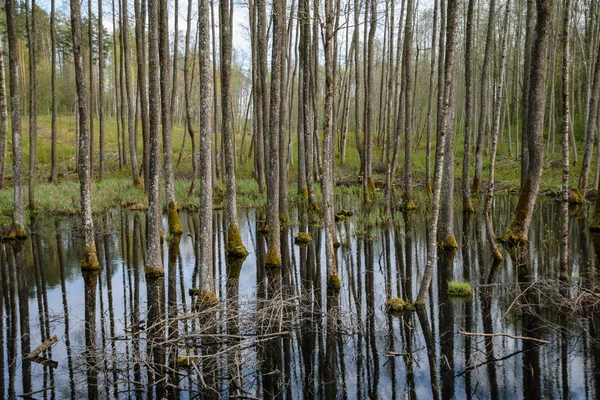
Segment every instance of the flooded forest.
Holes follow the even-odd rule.
[[[2,0],[0,10],[0,398],[49,399],[594,399],[600,397],[600,0],[82,0]]]

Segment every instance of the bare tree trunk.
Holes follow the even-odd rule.
[[[494,34],[496,7],[496,0],[490,0],[488,17],[488,21],[484,55],[481,74],[480,110],[479,122],[476,143],[476,160],[475,171],[472,186],[472,193],[478,196],[481,191],[481,185],[483,166],[483,143],[486,126],[486,121],[488,117],[487,111],[488,97],[489,68],[492,55],[492,47]]]
[[[133,83],[131,75],[130,60],[129,25],[129,21],[127,9],[127,0],[122,0],[122,24],[121,28],[123,40],[123,55],[125,74],[125,81],[127,100],[128,132],[130,152],[130,157],[132,176],[134,186],[138,188],[143,187],[138,172],[137,144],[135,140],[135,100],[132,87]]]
[[[500,131],[500,125],[502,113],[501,106],[503,101],[504,87],[504,74],[506,62],[506,43],[508,34],[510,7],[510,0],[506,0],[503,33],[501,38],[499,68],[494,100],[492,128],[491,132],[492,138],[492,143],[490,156],[489,179],[484,209],[486,219],[487,233],[488,240],[493,253],[494,263],[501,262],[503,258],[496,243],[493,221],[492,210],[492,205],[494,193],[495,175],[495,167],[498,138]]]
[[[255,176],[257,180],[260,192],[265,192],[265,187],[264,143],[263,130],[263,90],[261,78],[261,72],[259,64],[258,39],[257,14],[258,7],[255,1],[249,0],[250,21],[252,56],[252,76],[253,92],[254,130],[254,140]]]
[[[465,66],[465,124],[463,153],[462,176],[462,183],[463,211],[466,213],[473,213],[474,209],[471,201],[469,180],[470,168],[471,141],[474,113],[474,108],[472,103],[473,95],[473,63],[472,59],[473,45],[473,28],[474,6],[475,0],[469,0],[468,5],[466,25]]]
[[[325,32],[324,43],[325,65],[325,94],[324,117],[324,140],[323,149],[324,169],[321,184],[323,195],[323,210],[326,238],[326,261],[328,277],[328,287],[329,291],[336,294],[339,292],[341,284],[338,274],[335,247],[336,237],[334,215],[334,157],[333,107],[334,93],[333,63],[336,62],[333,58],[333,42],[335,39],[333,23],[334,19],[332,0],[325,0]]]
[[[196,186],[199,178],[198,173],[196,141],[196,135],[193,128],[193,122],[190,103],[190,98],[191,84],[189,78],[189,54],[192,14],[192,0],[188,0],[187,23],[185,42],[184,71],[184,84],[185,106],[186,127],[192,143],[192,181],[189,192],[191,194],[196,194]],[[206,117],[211,118],[210,112],[213,112],[210,103]],[[212,151],[209,146],[209,149],[206,155],[210,160],[210,155]],[[209,93],[208,97],[209,101],[212,101],[212,93]],[[210,175],[211,169],[208,170],[209,175],[208,180],[211,181]],[[211,131],[212,127],[209,127],[209,136],[211,135]],[[208,89],[212,90],[210,83],[208,85]],[[209,137],[210,144],[212,145],[212,138]],[[208,55],[208,50],[206,50],[206,54]],[[212,184],[210,188],[212,193]],[[200,113],[203,114],[204,110]],[[209,160],[209,166],[211,163]]]
[[[159,0],[148,0],[148,62],[149,114],[149,148],[150,154],[149,159],[150,163],[149,168],[148,205],[146,250],[147,254],[145,269],[146,277],[159,277],[164,276],[160,238],[162,225],[161,176],[160,148],[161,102],[160,85],[160,63],[159,58],[160,25],[161,13]]]
[[[562,182],[561,205],[561,223],[560,246],[560,269],[559,278],[565,280],[569,278],[569,244],[568,240],[569,220],[569,161],[570,157],[569,140],[569,131],[571,115],[569,94],[570,86],[569,68],[571,63],[570,56],[570,40],[571,0],[565,0],[564,4],[563,19],[562,46],[562,69],[561,73],[562,87],[562,135],[561,139],[562,145]]]
[[[55,0],[51,0],[50,26],[51,44],[51,69],[51,98],[51,111],[52,115],[51,126],[51,135],[52,139],[51,148],[51,166],[50,183],[58,183],[57,160],[57,110],[56,87],[56,43],[55,12]],[[0,171],[0,187],[3,187],[4,183],[4,165],[2,165]],[[2,63],[2,70],[2,74],[4,73],[3,60],[0,60]],[[4,82],[4,78],[2,76],[2,82]],[[4,88],[4,83],[2,85]]]
[[[159,6],[160,8],[160,26],[159,45],[161,97],[161,112],[163,148],[163,168],[166,197],[166,201],[168,206],[168,227],[170,235],[181,235],[183,232],[180,224],[178,212],[178,207],[175,194],[175,182],[173,168],[172,135],[172,117],[171,113],[172,109],[170,102],[171,98],[171,89],[170,85],[171,81],[169,40],[168,17],[168,6],[167,2],[161,1]]]
[[[269,160],[267,172],[267,210],[268,238],[268,249],[265,259],[265,267],[270,268],[277,268],[281,266],[279,199],[279,183],[280,120],[281,92],[281,77],[282,61],[285,49],[284,37],[286,28],[285,23],[285,0],[280,0],[273,3],[272,13],[273,21],[273,32],[271,66],[271,79],[269,125]]]
[[[510,246],[526,242],[532,216],[540,186],[544,157],[544,151],[542,142],[543,136],[544,110],[544,95],[546,71],[546,56],[553,0],[537,0],[537,20],[533,45],[531,55],[531,62],[529,86],[529,112],[527,118],[527,134],[529,157],[529,163],[527,176],[521,188],[518,202],[509,228],[501,240]]]
[[[29,197],[28,201],[29,205],[29,209],[33,210],[36,208],[35,203],[35,197],[34,193],[36,177],[37,138],[37,66],[36,53],[37,48],[36,39],[35,16],[36,0],[31,0],[31,5],[30,16],[28,16],[26,21],[28,37],[29,57],[29,76],[30,80],[29,89],[29,170],[28,191]],[[28,1],[25,2],[27,7]]]
[[[209,0],[199,0],[199,40],[200,88],[200,158],[199,166],[200,176],[199,184],[200,202],[199,215],[201,227],[198,242],[199,249],[198,266],[200,273],[200,286],[204,293],[205,298],[217,298],[214,294],[213,263],[213,206],[212,202],[213,186],[211,178],[212,170],[211,162],[212,144],[212,109],[212,82],[209,49]]]
[[[93,24],[92,1],[88,0],[88,40],[89,50],[88,55],[89,79],[90,85],[89,94],[90,98],[89,107],[89,116],[90,120],[89,124],[90,142],[90,175],[93,180],[94,173],[94,103],[95,99],[94,88],[95,90],[93,63],[94,58],[93,43]]]
[[[587,185],[591,168],[591,164],[594,145],[594,141],[596,134],[597,119],[600,100],[600,41],[598,41],[597,56],[595,63],[593,82],[591,93],[588,120],[586,126],[584,145],[584,152],[578,186],[578,188],[584,195],[587,188]],[[593,61],[589,60],[590,64]]]
[[[288,92],[288,83],[289,67],[291,60],[291,33],[294,16],[295,0],[292,0],[289,22],[286,27],[286,7],[282,8],[283,17],[282,18],[282,41],[280,46],[282,54],[280,82],[280,106],[279,129],[279,143],[280,147],[279,156],[279,215],[283,223],[287,223],[288,213],[287,182],[288,162],[287,139],[289,132],[287,132]],[[241,147],[240,155],[244,149]]]
[[[434,174],[434,184],[433,199],[430,223],[427,238],[427,261],[417,298],[415,303],[420,307],[424,307],[428,295],[433,273],[436,245],[437,227],[441,194],[442,178],[442,172],[444,160],[445,146],[445,137],[448,126],[448,111],[450,107],[456,45],[456,32],[458,20],[458,11],[459,5],[457,0],[448,0],[448,19],[446,37],[446,51],[444,71],[445,76],[444,83],[444,95],[443,104],[440,116],[442,129],[438,132],[438,136],[436,144],[436,160]]]
[[[24,199],[24,185],[22,153],[21,119],[20,114],[21,110],[20,97],[19,74],[20,66],[18,52],[15,6],[14,0],[6,0],[5,7],[9,55],[10,102],[11,114],[13,173],[14,191],[14,205],[12,225],[8,236],[18,240],[24,239],[27,237],[24,231],[25,208]]]
[[[117,141],[119,161],[119,169],[122,169],[124,162],[124,155],[122,151],[121,140],[121,117],[122,110],[120,107],[120,95],[119,72],[119,68],[120,62],[118,62],[117,49],[117,45],[116,24],[114,0],[112,0],[112,21],[114,29],[113,32],[113,57],[114,81],[115,107],[116,111],[115,115],[117,128]]]
[[[437,31],[438,0],[434,0],[433,18],[432,25],[431,52],[429,87],[428,109],[427,114],[427,130],[426,153],[426,190],[428,195],[432,196],[431,175],[431,150],[433,123],[432,113],[434,93],[435,62]],[[467,30],[469,26],[467,21]],[[437,84],[441,85],[441,81]],[[469,0],[472,2],[475,0]],[[440,65],[442,62],[440,59]]]
[[[376,0],[371,0],[370,21],[367,48],[366,73],[365,116],[365,134],[364,147],[363,184],[364,203],[370,203],[374,192],[374,184],[372,178],[372,141],[374,120],[373,111],[373,97],[374,75],[373,67],[374,63],[374,41],[377,23],[377,4]]]
[[[89,112],[88,101],[89,92],[87,92],[83,58],[82,39],[82,30],[80,4],[78,0],[70,0],[71,20],[71,27],[76,84],[78,103],[80,137],[79,138],[79,166],[80,196],[84,242],[83,257],[81,263],[82,270],[99,270],[100,266],[96,251],[92,213],[91,179],[90,174],[90,155],[89,118],[87,114]]]
[[[4,47],[3,39],[0,37],[0,189],[4,189],[5,185],[6,160],[7,154],[6,148],[8,131],[8,113],[7,100],[6,81],[5,70]]]
[[[405,87],[404,92],[405,116],[404,114],[405,132],[405,168],[404,175],[405,179],[404,186],[404,190],[403,209],[408,210],[413,210],[416,208],[412,200],[412,139],[412,104],[413,100],[412,89],[412,57],[413,35],[413,15],[414,11],[413,0],[407,0],[407,10],[405,28],[403,55],[403,65],[404,83]]]
[[[213,116],[214,144],[212,153],[212,181],[213,187],[217,187],[217,179],[222,178],[222,172],[219,168],[220,156],[220,150],[218,143],[218,107],[217,84],[217,73],[216,75],[217,65],[217,58],[215,26],[214,9],[214,0],[210,0],[211,23],[212,39],[213,70],[216,71],[212,74],[213,82],[213,100],[214,104],[213,109]]]
[[[173,50],[172,80],[171,90],[170,107],[171,127],[173,124],[175,110],[177,87],[178,66],[178,62],[179,44],[179,30],[178,26],[179,18],[179,0],[174,0],[174,27]]]
[[[99,74],[98,77],[98,102],[99,124],[99,179],[103,181],[105,172],[104,158],[105,149],[104,108],[104,63],[103,40],[102,7],[102,1],[98,1],[98,25],[97,29]]]
[[[137,77],[140,101],[140,109],[143,144],[143,155],[144,187],[148,189],[149,181],[149,122],[148,107],[147,78],[146,56],[144,32],[145,22],[146,17],[145,14],[146,9],[145,5],[145,0],[142,0],[142,5],[140,5],[140,0],[134,0],[135,16],[136,20],[135,31],[136,50],[137,72]]]
[[[530,103],[530,87],[531,55],[534,38],[535,4],[535,0],[527,0],[526,21],[526,31],[523,70],[524,71],[523,82],[522,114],[521,143],[521,186],[522,188],[527,178],[530,163],[529,162],[530,153],[528,136],[529,132],[528,126],[529,122],[528,120]]]
[[[231,68],[232,46],[232,31],[229,6],[231,0],[220,0],[219,14],[220,28],[220,61],[222,128],[222,136],[224,143],[226,194],[227,241],[227,255],[241,258],[246,257],[248,253],[242,241],[237,221],[237,215],[235,169],[234,165],[235,161],[231,113]],[[276,155],[272,158],[277,158]]]

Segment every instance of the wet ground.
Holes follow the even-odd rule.
[[[31,222],[29,239],[20,246],[0,244],[1,289],[0,350],[0,398],[24,395],[37,399],[114,398],[317,398],[439,398],[473,399],[599,398],[600,390],[600,319],[597,313],[595,275],[599,242],[587,229],[587,209],[573,215],[570,222],[570,280],[558,283],[558,204],[542,198],[534,216],[528,252],[515,259],[503,249],[504,263],[494,266],[486,240],[484,219],[478,214],[466,220],[457,213],[455,227],[459,248],[455,255],[440,255],[426,309],[390,316],[385,307],[388,297],[415,300],[426,257],[426,219],[418,213],[411,216],[395,215],[396,224],[365,229],[359,212],[337,224],[341,245],[337,252],[342,289],[337,297],[327,296],[323,227],[293,225],[282,232],[282,269],[264,270],[265,237],[256,230],[266,218],[257,210],[239,210],[241,236],[250,253],[243,263],[228,262],[224,255],[223,212],[215,212],[215,282],[219,305],[201,308],[188,289],[200,286],[196,265],[196,240],[201,228],[196,215],[180,213],[184,233],[178,246],[164,242],[165,278],[147,280],[144,276],[145,214],[118,210],[96,218],[96,243],[103,268],[98,274],[80,272],[81,244],[77,218],[37,218]],[[496,199],[494,221],[498,233],[507,227],[516,199],[501,196]],[[474,293],[467,299],[451,298],[447,293],[447,281],[471,281]],[[37,358],[24,357],[53,335],[59,341]],[[293,236],[301,230],[311,232],[314,241],[307,247],[294,246]],[[342,206],[353,209],[350,199]]]

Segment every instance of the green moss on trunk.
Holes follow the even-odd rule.
[[[136,176],[134,180],[134,187],[138,189],[143,190],[143,186],[142,181],[140,177],[141,176]]]
[[[412,200],[406,197],[403,200],[403,204],[402,206],[404,211],[411,212],[415,210],[416,210],[416,206]]]
[[[13,220],[10,229],[5,233],[0,236],[0,240],[5,241],[21,241],[26,239],[28,235],[24,232],[23,227],[22,227]]]
[[[163,267],[151,266],[146,266],[145,269],[145,274],[146,278],[159,278],[164,276],[164,269]]]
[[[247,256],[248,252],[245,247],[242,241],[238,226],[236,224],[232,224],[229,228],[228,232],[228,236],[226,254],[231,257],[243,258]]]
[[[311,233],[307,232],[300,232],[294,236],[294,243],[299,246],[306,245],[310,244],[312,241],[312,237]]]
[[[95,245],[91,245],[84,248],[84,253],[81,262],[81,269],[84,271],[93,271],[100,270],[100,266],[96,251]]]
[[[569,193],[568,200],[569,204],[575,204],[579,205],[587,203],[586,202],[585,195],[582,191],[577,188],[571,188],[569,189]]]
[[[338,294],[341,288],[341,281],[337,273],[336,273],[329,275],[328,284],[328,290],[330,294]]]
[[[169,231],[170,235],[175,236],[181,235],[183,232],[180,223],[178,213],[178,208],[175,202],[171,201],[168,206],[168,221]]]
[[[277,268],[281,267],[281,259],[280,257],[275,251],[269,250],[266,255],[265,260],[265,267],[268,268]]]
[[[231,257],[226,257],[227,275],[227,279],[235,281],[235,280],[239,280],[240,275],[243,263],[245,260],[245,258]]]
[[[388,312],[393,313],[399,313],[404,312],[407,308],[407,303],[403,300],[399,298],[391,298],[387,300],[386,304],[386,308]]]
[[[217,297],[214,291],[210,290],[211,291],[199,290],[194,306],[197,311],[203,311],[213,307],[217,306],[219,302]]]
[[[438,247],[440,250],[453,252],[454,250],[455,252],[458,248],[458,244],[454,235],[453,234],[441,239],[438,243]]]

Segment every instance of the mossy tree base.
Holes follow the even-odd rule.
[[[100,264],[97,255],[95,246],[91,245],[84,249],[84,253],[81,262],[81,269],[84,271],[95,271],[100,270]]]
[[[165,272],[163,267],[150,266],[146,266],[145,269],[145,274],[146,278],[157,278],[164,277]]]
[[[194,303],[194,307],[196,311],[204,311],[208,309],[212,308],[218,305],[219,301],[214,291],[210,290],[210,291],[203,290],[195,288],[191,288],[190,291],[190,295],[197,297]]]
[[[143,190],[143,184],[140,176],[136,176],[134,179],[134,187],[140,190]]]
[[[27,239],[27,235],[24,231],[22,227],[13,220],[10,228],[7,232],[0,235],[0,240],[5,241],[21,241]]]
[[[239,280],[240,275],[241,271],[245,258],[231,257],[226,257],[227,275],[227,281],[234,281]]]
[[[570,204],[577,205],[581,205],[586,203],[586,200],[585,195],[582,191],[577,188],[571,188],[569,189],[568,202]]]
[[[301,246],[310,244],[312,241],[312,237],[311,233],[307,232],[300,232],[294,236],[294,243]]]
[[[282,264],[280,255],[276,252],[272,250],[269,250],[266,255],[265,260],[265,267],[269,269],[273,269],[280,268]]]
[[[241,239],[241,237],[238,226],[234,224],[229,228],[228,235],[226,253],[228,257],[244,258],[249,254],[245,247]]]
[[[449,281],[448,283],[447,294],[452,297],[469,298],[472,296],[472,291],[471,284],[468,282]]]
[[[510,249],[517,247],[524,246],[528,244],[528,240],[526,236],[522,233],[517,233],[513,231],[513,230],[509,228],[504,235],[498,238],[498,242]]]
[[[441,239],[438,243],[438,248],[441,250],[449,252],[453,252],[457,250],[458,248],[458,244],[454,235],[453,234]]]
[[[168,220],[169,234],[172,236],[180,236],[183,232],[180,223],[178,212],[178,207],[176,203],[172,201],[168,206]]]
[[[393,313],[401,313],[407,310],[408,304],[407,302],[400,298],[391,298],[387,300],[386,304],[386,308],[388,312]]]
[[[341,281],[339,277],[336,273],[329,275],[327,290],[328,288],[328,293],[331,295],[337,295],[339,292],[341,288]]]
[[[404,198],[402,205],[402,209],[406,212],[412,212],[416,210],[416,206],[412,200]]]

